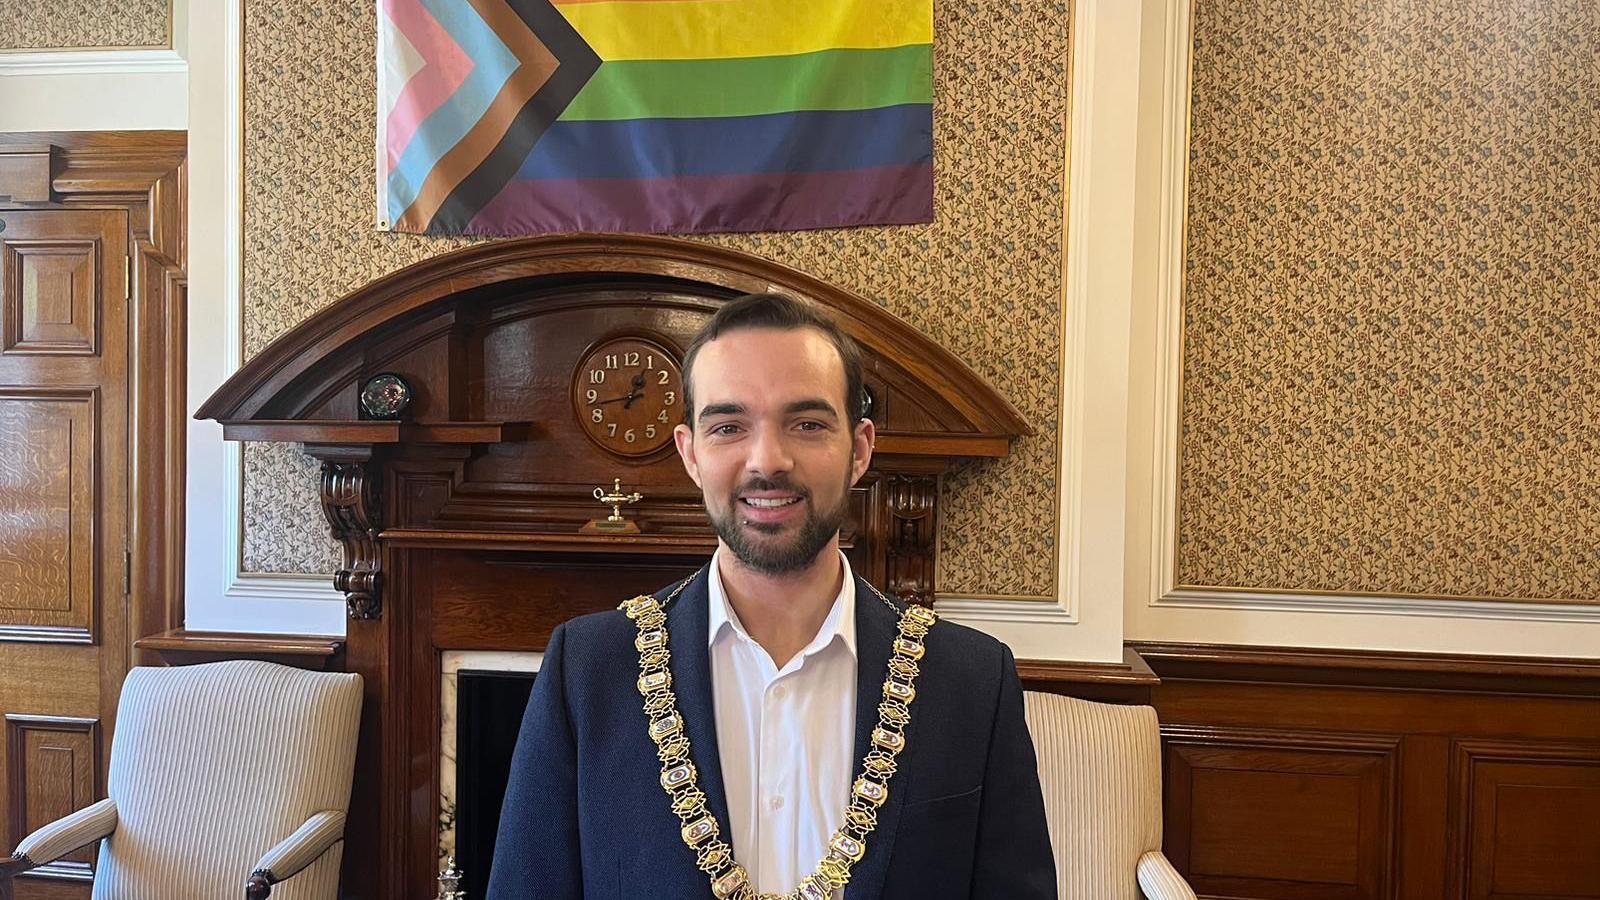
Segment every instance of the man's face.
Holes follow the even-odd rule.
[[[874,435],[870,419],[851,427],[845,403],[846,380],[839,354],[824,334],[810,328],[794,330],[750,329],[732,331],[701,347],[693,367],[694,426],[676,426],[675,442],[690,477],[700,486],[711,521],[723,543],[748,567],[771,576],[800,571],[833,546],[846,512],[848,490],[868,468]]]

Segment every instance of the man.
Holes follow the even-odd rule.
[[[727,302],[691,344],[684,365],[686,422],[674,430],[682,463],[701,491],[720,544],[708,565],[690,579],[613,611],[571,620],[553,634],[523,722],[508,784],[488,892],[489,900],[768,898],[1031,900],[1057,896],[1033,745],[1024,723],[1021,689],[1010,650],[989,636],[905,607],[854,575],[837,545],[851,487],[869,469],[875,425],[863,416],[861,360],[854,343],[812,306],[779,295],[751,295]]]

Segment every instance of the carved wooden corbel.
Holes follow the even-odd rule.
[[[896,474],[887,476],[882,487],[888,521],[887,546],[887,584],[890,591],[905,600],[923,605],[931,605],[934,601],[937,542],[935,514],[939,480],[937,475]]]
[[[348,616],[353,619],[380,619],[382,614],[381,548],[378,542],[380,501],[379,474],[371,464],[371,448],[367,446],[308,445],[305,452],[322,463],[320,499],[324,514],[331,527],[333,537],[341,542],[344,552],[344,566],[334,574],[334,587],[346,595]]]

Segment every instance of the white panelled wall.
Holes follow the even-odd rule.
[[[1317,596],[1303,594],[1212,592],[1174,589],[1178,391],[1189,84],[1189,25],[1193,0],[1142,0],[1144,12],[1139,60],[1139,128],[1136,183],[1128,434],[1125,636],[1130,640],[1163,641],[1545,656],[1600,657],[1600,607],[1405,598]]]
[[[40,131],[185,129],[189,120],[187,62],[189,0],[172,0],[172,49],[38,51],[0,51],[0,132]]]
[[[242,573],[241,445],[222,441],[220,424],[193,419],[194,410],[240,366],[242,351],[242,0],[214,0],[195,6],[190,15],[191,66],[189,166],[189,291],[191,310],[188,334],[187,538],[185,580],[186,628],[201,630],[343,634],[345,605],[326,575],[267,575]]]

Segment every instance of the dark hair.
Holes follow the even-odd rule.
[[[698,354],[705,345],[730,332],[754,329],[797,330],[809,328],[819,331],[834,345],[843,366],[846,383],[846,414],[852,428],[864,417],[866,405],[861,354],[858,345],[824,312],[812,303],[782,294],[764,293],[743,295],[725,303],[702,328],[687,348],[682,368],[685,399],[685,421],[692,427],[694,423],[692,372]]]

